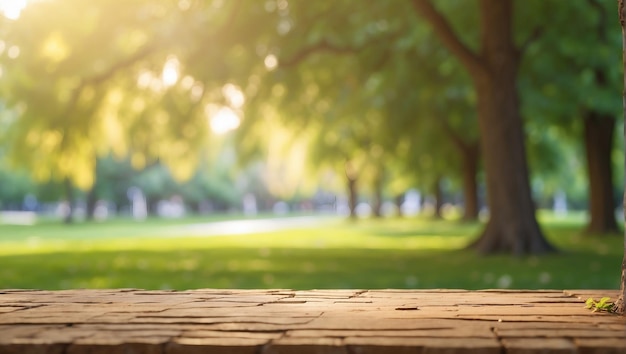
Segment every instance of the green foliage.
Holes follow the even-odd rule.
[[[234,178],[230,173],[234,163],[227,164],[213,163],[200,166],[189,180],[181,182],[173,178],[169,168],[161,164],[157,163],[140,170],[135,170],[128,159],[118,160],[110,156],[98,160],[97,179],[94,189],[96,198],[112,201],[120,205],[128,204],[127,190],[131,187],[139,187],[149,201],[166,200],[174,196],[180,196],[188,206],[195,210],[201,202],[210,202],[216,207],[223,210],[237,205],[240,195],[235,186]]]
[[[180,63],[188,55],[192,44],[186,38],[198,38],[198,26],[206,25],[204,21],[195,20],[192,12],[176,3],[154,2],[142,0],[124,1],[89,1],[64,0],[53,2],[34,2],[25,9],[19,20],[2,22],[2,47],[20,49],[0,56],[3,78],[0,89],[8,106],[20,119],[3,119],[0,123],[4,128],[0,136],[14,165],[27,169],[38,181],[69,179],[82,189],[90,188],[94,181],[97,158],[113,152],[118,157],[131,155],[134,167],[141,168],[157,159],[171,167],[172,175],[179,180],[190,178],[198,163],[201,148],[206,144],[208,132],[205,108],[209,95],[215,93],[215,84],[196,72],[197,78],[186,74],[184,65],[167,82],[161,77],[167,63]],[[210,16],[215,23],[221,17]]]
[[[174,192],[195,203],[208,196],[227,205],[239,199],[232,163],[227,166],[207,162],[206,155],[219,154],[221,140],[210,134],[207,125],[209,105],[229,106],[244,118],[235,142],[226,142],[253,190],[284,198],[308,194],[318,186],[340,191],[347,161],[358,173],[362,190],[370,192],[372,182],[383,175],[388,196],[399,194],[411,187],[428,188],[442,175],[454,191],[459,189],[463,155],[459,146],[477,146],[476,95],[466,72],[433,35],[431,27],[417,17],[408,0],[380,1],[363,6],[358,0],[276,1],[233,0],[229,1],[61,0],[31,2],[16,22],[1,18],[0,83],[0,147],[11,162],[0,165],[0,199],[17,203],[24,193],[36,190],[50,200],[59,199],[59,181],[68,177],[84,190],[92,186],[99,198],[122,201],[130,184],[140,185],[152,198],[167,198]],[[590,109],[617,114],[622,108],[614,93],[620,91],[618,21],[606,21],[614,6],[612,0],[572,2],[530,0],[515,2],[515,42],[526,44],[519,79],[534,189],[538,198],[548,198],[559,189],[582,200],[586,186],[580,148],[581,114]],[[479,9],[475,2],[432,1],[469,48],[479,51]],[[160,79],[164,65],[170,58],[179,64],[178,81],[167,86]],[[224,87],[235,87],[246,96],[241,106],[232,103]],[[614,152],[615,165],[624,160],[621,152]],[[597,79],[597,72],[604,74],[605,82]],[[23,172],[8,172],[17,166]],[[327,179],[329,169],[336,177]]]
[[[114,73],[114,68],[120,64],[120,58],[137,49],[120,46],[120,37],[137,30],[122,16],[118,18],[119,24],[112,27],[120,31],[110,31],[115,6],[109,7],[102,4],[98,7],[90,6],[83,2],[67,1],[60,3],[41,2],[28,7],[19,19],[4,28],[3,44],[19,49],[19,54],[5,55],[0,60],[5,73],[2,88],[3,96],[8,104],[21,117],[8,126],[5,137],[13,163],[29,169],[35,178],[42,180],[71,178],[78,186],[86,187],[92,184],[96,152],[106,145],[107,136],[96,129],[99,125],[94,119],[104,96],[101,81]]]
[[[585,307],[588,309],[593,309],[593,312],[613,312],[614,310],[615,303],[611,301],[609,297],[602,297],[599,302],[598,300],[597,302],[592,298],[588,298],[585,303]]]
[[[362,8],[347,1],[333,2],[321,1],[314,3],[289,2],[289,10],[274,18],[261,16],[260,21],[275,21],[271,28],[287,21],[291,24],[287,32],[279,36],[259,36],[268,54],[277,55],[277,68],[255,73],[254,97],[246,107],[246,117],[239,135],[244,156],[252,156],[260,151],[276,154],[272,146],[280,139],[277,133],[271,136],[263,133],[269,129],[277,132],[276,124],[282,122],[297,143],[308,142],[308,168],[312,172],[303,174],[301,178],[316,178],[330,168],[339,176],[343,176],[346,163],[350,164],[359,177],[359,185],[366,190],[381,173],[383,167],[390,194],[397,194],[416,184],[428,186],[442,173],[455,179],[460,168],[459,155],[442,129],[442,121],[471,145],[478,139],[471,104],[475,98],[468,84],[468,77],[432,37],[426,25],[416,19],[413,9],[405,2],[386,2]],[[477,31],[465,29],[464,35],[476,35]],[[276,158],[289,159],[288,153],[284,152]],[[450,2],[445,7],[454,7]]]

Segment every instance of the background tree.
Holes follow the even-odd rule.
[[[583,143],[588,183],[589,222],[584,233],[598,235],[619,232],[614,213],[616,206],[612,156],[615,149],[615,124],[621,108],[617,101],[610,99],[610,93],[619,89],[617,67],[619,32],[617,24],[607,20],[610,2],[589,0],[563,8],[553,2],[545,2],[529,16],[542,22],[542,36],[529,47],[523,69],[523,88],[526,101],[524,112],[532,117],[531,124],[546,127],[562,130],[561,139]],[[574,19],[581,24],[564,34],[558,28],[560,23],[569,23]],[[561,102],[577,102],[566,106]]]
[[[590,221],[586,230],[588,234],[609,233],[617,233],[619,229],[615,220],[615,206],[613,188],[613,173],[611,156],[614,144],[615,126],[615,110],[609,107],[599,94],[594,100],[587,100],[583,115],[584,127],[584,137],[590,192],[589,201]],[[619,76],[611,74],[616,66],[609,64],[611,58],[617,57],[617,50],[611,56],[612,48],[617,48],[613,39],[618,39],[607,25],[613,21],[607,21],[608,10],[601,1],[588,0],[589,5],[596,15],[596,19],[591,33],[595,32],[600,46],[598,50],[599,58],[587,67],[593,74],[593,83],[600,92],[610,91],[617,81],[611,78]]]
[[[68,203],[73,203],[73,184],[85,189],[92,184],[95,168],[95,156],[108,146],[108,136],[99,129],[102,123],[94,120],[105,96],[106,81],[154,50],[145,40],[148,26],[135,18],[132,11],[119,13],[120,2],[99,3],[96,7],[93,3],[67,1],[60,3],[36,3],[24,10],[19,20],[6,27],[4,40],[13,50],[1,59],[6,72],[4,80],[3,95],[9,105],[21,117],[8,127],[4,139],[10,148],[10,159],[14,164],[27,168],[39,180],[64,180]],[[147,10],[145,21],[150,22],[157,14],[142,1],[133,4]],[[71,222],[71,208],[66,220]]]
[[[241,136],[250,137],[244,132],[251,123],[262,119],[256,115],[264,111],[253,102],[272,103],[279,106],[286,123],[301,132],[303,127],[315,129],[315,120],[323,121],[326,133],[322,133],[312,146],[312,151],[327,151],[314,156],[332,157],[331,151],[345,151],[337,148],[324,149],[325,142],[335,141],[339,130],[341,145],[352,139],[356,139],[350,151],[370,151],[368,168],[359,173],[371,180],[361,186],[377,185],[371,188],[375,206],[379,204],[381,178],[375,177],[385,175],[374,161],[382,156],[387,166],[393,154],[384,153],[390,151],[398,152],[398,147],[408,141],[418,141],[423,151],[444,151],[422,143],[423,137],[429,137],[434,130],[417,129],[411,120],[436,121],[454,119],[454,123],[445,130],[446,134],[471,126],[471,119],[459,119],[445,116],[429,117],[426,108],[428,99],[444,105],[449,97],[444,91],[451,93],[439,77],[427,75],[430,67],[439,72],[431,45],[426,44],[428,37],[423,26],[417,26],[406,3],[378,4],[376,10],[356,14],[348,1],[339,3],[317,2],[315,6],[288,5],[289,13],[275,19],[277,29],[283,21],[288,21],[290,30],[280,36],[267,36],[273,41],[262,47],[271,48],[280,56],[267,55],[277,61],[269,74],[262,74],[262,89],[251,98],[252,105],[247,105],[246,118]],[[476,196],[475,176],[478,157],[476,153],[470,155],[473,161],[464,165],[475,168],[470,174],[470,198]],[[465,151],[476,150],[477,141],[466,143],[465,138],[456,140]],[[477,202],[474,198],[467,209],[471,219],[477,215]],[[438,174],[431,168],[423,168],[419,174],[421,179]],[[448,154],[446,158],[431,159],[441,165],[453,159],[454,154]],[[355,179],[350,177],[349,189],[354,189]],[[415,70],[415,61],[420,61],[421,70]],[[340,166],[345,167],[346,156],[342,156]],[[408,158],[404,163],[411,164],[418,159]],[[347,16],[355,17],[348,23],[342,20]],[[449,77],[455,76],[448,69],[444,69]],[[345,120],[340,130],[336,125]],[[356,135],[345,135],[352,130]],[[432,140],[437,146],[442,141]],[[366,117],[379,115],[374,119]]]
[[[196,55],[188,39],[199,38],[198,26],[207,24],[198,20],[184,3],[165,4],[138,0],[129,2],[113,1],[84,2],[70,0],[59,2],[38,2],[26,7],[20,18],[5,27],[4,39],[11,50],[1,60],[6,73],[3,82],[3,97],[20,118],[12,121],[2,138],[7,145],[12,163],[30,170],[38,181],[57,180],[64,181],[68,202],[74,202],[74,185],[84,190],[93,185],[98,157],[112,152],[119,158],[130,155],[133,166],[140,169],[157,160],[172,167],[171,174],[180,180],[192,177],[199,160],[202,146],[207,140],[206,103],[214,100],[224,84],[217,74],[206,75],[207,69],[196,71],[198,65],[185,67],[180,58]],[[205,32],[215,36],[229,23],[221,19],[232,12],[213,10],[208,17],[223,26],[215,25]],[[215,76],[221,82],[217,91],[214,82]],[[65,220],[71,221],[71,211]]]
[[[440,49],[431,44],[422,49],[402,55],[389,63],[385,76],[398,79],[384,86],[382,90],[388,93],[386,100],[390,117],[388,133],[396,138],[401,137],[409,141],[411,154],[404,158],[409,171],[417,176],[418,186],[427,190],[440,183],[434,183],[443,177],[457,182],[463,192],[464,220],[475,220],[478,215],[478,175],[480,159],[475,113],[473,111],[475,96],[469,83],[469,79],[456,62]],[[420,64],[421,70],[414,70],[415,62]],[[421,39],[418,43],[422,44],[429,39]]]
[[[361,197],[370,195],[376,215],[386,194],[401,194],[397,185],[430,187],[445,179],[454,188],[464,185],[467,218],[475,218],[478,209],[477,184],[481,155],[485,160],[485,174],[491,218],[476,245],[480,252],[543,253],[553,250],[543,237],[535,219],[526,156],[530,157],[534,181],[545,178],[565,151],[558,144],[569,128],[601,133],[589,141],[589,151],[610,139],[615,108],[607,93],[614,89],[611,55],[615,34],[602,20],[605,9],[597,0],[559,6],[560,12],[536,11],[557,8],[554,2],[521,2],[488,0],[461,3],[450,1],[398,0],[356,7],[354,0],[304,2],[235,0],[226,2],[77,1],[34,2],[17,21],[2,24],[2,95],[14,115],[0,116],[1,140],[13,163],[31,170],[40,179],[67,183],[67,193],[88,188],[100,173],[97,161],[116,159],[131,167],[136,182],[144,177],[146,188],[162,186],[189,197],[191,204],[198,204],[197,196],[210,194],[203,158],[213,139],[207,124],[225,107],[243,120],[237,147],[267,184],[268,202],[314,190],[328,169],[343,177],[353,208]],[[577,36],[584,45],[562,37],[561,26],[547,26],[556,13],[559,21],[567,21],[569,16],[589,20]],[[603,177],[610,162],[611,147],[589,154],[591,162],[602,161]],[[560,103],[561,110],[552,110],[539,95],[578,103],[575,108]],[[535,193],[551,194],[557,190],[552,180],[550,188],[533,183]],[[94,193],[114,198],[96,179]],[[598,42],[591,56],[584,51],[590,42]],[[603,206],[602,216],[611,215],[611,208]],[[155,191],[152,199],[169,197]],[[575,157],[567,152],[567,168]],[[188,177],[190,184],[175,183]],[[519,72],[530,80],[518,80]],[[611,199],[603,189],[603,201]]]
[[[490,209],[490,218],[483,233],[473,246],[481,253],[507,252],[515,254],[546,253],[555,250],[544,237],[535,218],[535,209],[531,195],[518,93],[516,83],[522,51],[514,42],[513,31],[514,14],[513,1],[483,0],[479,1],[480,21],[480,43],[478,52],[467,46],[459,37],[446,19],[428,0],[413,0],[417,12],[432,24],[433,30],[451,52],[463,63],[473,80],[477,96],[478,119],[481,135],[481,144],[485,167],[488,204]]]

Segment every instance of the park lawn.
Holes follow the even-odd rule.
[[[98,288],[184,289],[207,288],[282,288],[297,289],[330,288],[446,288],[481,289],[490,288],[545,289],[587,288],[618,289],[623,248],[622,237],[583,238],[579,233],[585,220],[583,216],[562,218],[541,214],[542,225],[549,238],[562,251],[558,254],[540,257],[480,256],[463,248],[480,232],[482,224],[420,219],[397,219],[348,221],[341,219],[320,219],[319,225],[311,228],[232,236],[189,236],[179,226],[186,222],[199,222],[199,219],[173,221],[155,220],[139,223],[128,220],[116,220],[100,224],[86,223],[68,226],[47,222],[33,226],[16,226],[0,225],[0,288],[30,288],[43,289]]]

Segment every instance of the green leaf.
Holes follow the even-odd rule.
[[[587,309],[592,309],[592,312],[604,311],[608,312],[612,312],[614,308],[614,303],[610,301],[610,297],[602,297],[599,302],[597,302],[592,298],[588,298],[585,303]]]

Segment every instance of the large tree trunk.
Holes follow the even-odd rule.
[[[535,210],[531,196],[527,165],[522,121],[519,110],[518,94],[516,85],[520,54],[513,41],[512,31],[513,15],[513,0],[480,0],[481,28],[481,40],[479,53],[475,53],[460,40],[446,20],[432,5],[429,0],[412,0],[417,10],[432,24],[435,31],[442,41],[463,64],[471,75],[477,93],[478,103],[478,115],[482,154],[484,159],[488,202],[490,213],[490,218],[481,236],[472,246],[481,253],[539,254],[555,251],[543,236],[535,217]]]
[[[612,116],[591,111],[584,116],[584,137],[589,185],[589,205],[590,221],[584,233],[591,234],[606,234],[619,232],[615,217],[613,195],[612,167],[611,154],[613,146],[613,137],[615,121]]]
[[[623,58],[623,65],[622,65],[624,81],[623,102],[623,107],[624,121],[626,122],[626,7],[624,3],[625,0],[619,0],[618,5],[618,12],[622,30]],[[625,227],[624,236],[624,256],[621,269],[621,287],[620,294],[616,302],[616,311],[626,316],[626,229]],[[625,190],[623,199],[624,217],[626,220],[626,192]],[[625,139],[626,139],[626,123],[625,126],[623,134]],[[626,166],[626,156],[623,164]]]
[[[512,13],[512,0],[481,0],[483,61],[488,70],[478,72],[473,75],[478,98],[478,117],[487,183],[487,189],[490,218],[482,235],[474,244],[475,248],[482,253],[506,252],[518,255],[547,253],[555,250],[544,238],[535,217],[535,209],[531,194],[527,164],[522,120],[520,114],[518,95],[516,83],[519,64],[519,54],[513,42],[511,30],[513,18]]]

